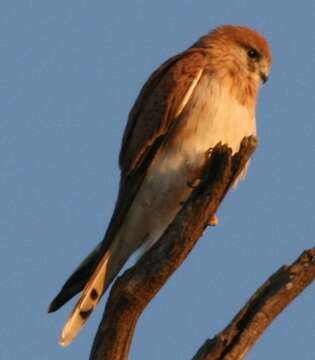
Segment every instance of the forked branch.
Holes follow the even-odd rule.
[[[302,253],[300,257],[290,266],[283,266],[266,281],[254,294],[226,328],[212,339],[207,340],[194,357],[193,360],[242,360],[248,352],[266,329],[272,322],[307,286],[311,284],[315,277],[315,247]]]
[[[127,359],[137,321],[144,309],[172,274],[182,263],[188,255],[202,234],[208,223],[211,216],[215,214],[221,202],[234,181],[241,172],[256,148],[257,142],[256,137],[249,137],[243,139],[239,152],[233,156],[230,149],[225,145],[218,144],[213,150],[204,170],[203,179],[194,191],[175,219],[160,239],[136,264],[117,279],[112,288],[90,355],[90,360],[122,360]]]
[[[257,141],[253,136],[243,140],[239,153],[233,156],[227,146],[217,145],[212,152],[211,156],[205,167],[203,179],[176,218],[158,242],[131,268],[124,273],[115,283],[111,291],[90,355],[90,360],[123,360],[127,359],[136,325],[138,320],[144,309],[172,274],[186,258],[202,234],[207,225],[210,218],[217,210],[226,193],[246,164],[249,158],[256,148]],[[283,266],[264,283],[254,294],[226,328],[212,339],[208,339],[197,352],[192,360],[242,360],[257,340],[280,312],[296,298],[315,279],[315,247],[306,251],[290,266]]]

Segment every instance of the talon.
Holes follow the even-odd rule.
[[[192,183],[193,182],[187,181],[186,183],[189,188],[195,189],[197,186]]]
[[[198,186],[200,182],[200,179],[197,179],[193,181],[194,182],[188,181],[186,182],[187,186],[193,189],[196,189]]]
[[[219,220],[216,214],[213,214],[210,218],[208,224],[210,226],[214,226],[218,225],[219,221]]]
[[[208,158],[211,154],[213,150],[213,147],[211,147],[207,150],[206,151],[206,156],[208,156]]]

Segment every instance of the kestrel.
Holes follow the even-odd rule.
[[[220,142],[229,146],[234,153],[238,151],[241,141],[245,136],[256,135],[256,123],[255,116],[257,96],[261,84],[267,81],[271,63],[271,51],[268,43],[262,35],[252,29],[245,27],[226,25],[217,28],[201,38],[187,50],[171,58],[161,65],[149,78],[143,87],[130,113],[123,137],[119,160],[121,171],[120,188],[115,210],[103,240],[79,266],[66,282],[49,307],[49,312],[56,311],[77,293],[82,292],[79,300],[66,323],[61,335],[60,344],[64,346],[68,345],[78,333],[110,284],[117,275],[129,257],[138,249],[143,246],[147,248],[157,241],[175,217],[193,190],[190,184],[197,180],[205,162],[208,151]]]

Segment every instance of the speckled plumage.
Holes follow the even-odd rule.
[[[124,133],[120,155],[121,179],[119,195],[114,213],[103,241],[79,267],[67,281],[62,289],[50,306],[50,311],[55,311],[79,291],[83,291],[80,299],[67,321],[61,337],[61,344],[66,345],[71,342],[96,306],[102,295],[132,253],[142,246],[149,246],[159,238],[176,215],[192,190],[187,184],[196,180],[204,163],[207,151],[219,142],[228,144],[234,152],[238,151],[242,137],[256,134],[255,108],[260,82],[266,80],[271,63],[271,54],[268,42],[258,33],[248,28],[228,25],[220,27],[199,39],[192,47],[161,65],[149,78],[142,89],[130,113],[127,125]]]

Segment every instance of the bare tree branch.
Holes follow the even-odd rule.
[[[253,137],[244,138],[239,154],[232,156],[230,148],[220,145],[216,146],[205,168],[203,180],[193,192],[190,198],[174,221],[156,244],[131,268],[124,273],[115,283],[110,294],[90,355],[90,360],[123,360],[127,359],[137,321],[144,309],[176,269],[180,266],[194,246],[206,227],[210,218],[216,211],[231,185],[242,170],[256,147],[257,140]],[[242,360],[257,340],[280,312],[298,296],[315,279],[315,248],[305,251],[291,266],[283,266],[262,285],[254,294],[226,328],[212,339],[208,339],[197,352],[192,360]]]
[[[236,155],[232,156],[231,151],[227,146],[219,144],[213,149],[211,156],[205,167],[203,178],[173,222],[160,239],[136,264],[117,279],[111,291],[104,314],[95,338],[90,355],[90,360],[122,360],[127,359],[132,339],[137,321],[144,309],[176,269],[181,265],[192,249],[208,224],[210,217],[214,215],[231,185],[243,169],[257,145],[256,137],[243,138],[240,150]]]
[[[242,360],[248,352],[266,329],[283,309],[291,303],[315,278],[315,247],[302,253],[300,257],[290,266],[283,266],[275,273],[258,289],[241,310],[226,328],[212,339],[207,340],[194,357],[193,360]]]

